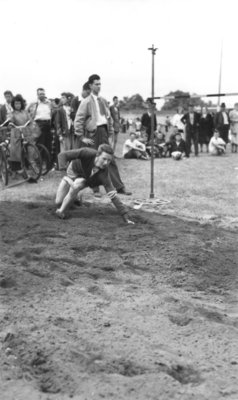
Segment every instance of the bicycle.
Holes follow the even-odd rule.
[[[21,156],[20,154],[21,162],[21,167],[23,170],[23,179],[32,179],[37,181],[41,175],[42,169],[42,159],[38,147],[34,144],[30,142],[24,137],[24,133],[23,129],[29,125],[30,121],[28,121],[25,125],[21,126],[17,126],[11,122],[8,125],[18,130],[19,130],[20,135],[19,139],[21,143]],[[9,149],[9,144],[8,147]]]
[[[3,124],[0,125],[0,175],[5,186],[8,185],[9,177],[9,172],[8,161],[7,161],[9,157],[9,142],[10,144],[9,135],[9,131],[8,127],[4,126],[10,121],[6,120]]]
[[[38,148],[41,158],[42,162],[42,166],[41,175],[43,176],[47,174],[50,170],[51,168],[51,157],[49,152],[47,148],[43,144],[37,143],[36,142],[36,147]]]

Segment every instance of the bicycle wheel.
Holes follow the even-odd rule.
[[[42,168],[41,175],[46,175],[49,171],[51,168],[51,159],[50,154],[47,148],[42,144],[37,144],[37,147],[40,153],[40,154],[42,161]]]
[[[5,186],[8,185],[8,174],[7,161],[6,157],[5,150],[0,147],[0,170],[1,176],[3,183]]]
[[[38,180],[41,174],[42,168],[42,162],[39,150],[36,146],[30,143],[25,143],[27,144],[24,144],[22,149],[21,158],[22,167],[24,171],[26,178],[32,178],[36,180]]]

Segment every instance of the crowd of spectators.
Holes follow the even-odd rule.
[[[172,116],[166,116],[163,123],[157,123],[156,113],[154,113],[154,138],[153,142],[154,156],[159,158],[166,157],[171,157],[176,160],[185,158],[189,158],[193,150],[195,157],[204,152],[214,155],[222,155],[226,153],[228,143],[230,143],[232,153],[237,153],[238,143],[238,103],[235,103],[233,110],[227,110],[225,103],[222,103],[219,110],[215,113],[209,111],[208,107],[194,107],[191,103],[185,113],[182,107],[178,107],[177,112]],[[153,104],[147,103],[148,111],[141,116],[130,123],[130,129],[133,134],[129,141],[136,144],[137,150],[133,151],[128,147],[127,152],[123,147],[123,156],[126,158],[139,158],[148,159],[148,157],[142,157],[138,152],[138,141],[144,144],[148,156],[151,156],[152,147],[151,134],[151,115]]]
[[[12,170],[16,171],[20,169],[19,131],[15,127],[24,126],[24,133],[28,139],[45,145],[51,156],[52,167],[57,169],[58,157],[59,152],[80,148],[88,145],[87,140],[82,143],[79,136],[75,135],[74,120],[81,101],[90,95],[90,87],[87,82],[82,89],[81,99],[69,92],[63,92],[59,98],[48,100],[44,88],[38,88],[36,101],[28,105],[21,94],[14,95],[10,90],[4,92],[5,103],[0,106],[0,126],[8,126],[11,138],[10,153],[10,161],[12,165]],[[173,116],[167,116],[163,124],[157,122],[156,113],[154,115],[154,135],[153,146],[154,156],[159,158],[166,157],[171,157],[176,160],[190,157],[192,149],[196,157],[204,151],[212,155],[224,155],[227,150],[227,144],[231,143],[231,152],[237,153],[238,143],[238,103],[234,104],[234,109],[228,111],[222,102],[220,110],[215,113],[209,111],[207,107],[197,108],[190,104],[186,113],[180,106]],[[115,153],[119,132],[129,132],[129,138],[124,143],[122,156],[127,159],[132,158],[147,160],[151,157],[152,148],[151,127],[151,116],[153,104],[147,102],[147,110],[141,117],[137,117],[133,120],[126,120],[121,117],[120,113],[118,97],[114,95],[112,105],[108,104],[113,125],[114,133],[110,143]]]

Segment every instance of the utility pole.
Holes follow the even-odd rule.
[[[220,64],[219,79],[218,90],[219,95],[221,92],[221,87],[222,71],[223,51],[223,41],[221,44]],[[218,98],[217,106],[220,106],[220,95]]]
[[[154,57],[156,53],[157,48],[153,47],[155,46],[153,44],[151,48],[148,48],[148,50],[152,52],[152,73],[151,92],[151,99],[152,103],[151,110],[151,187],[150,198],[154,198],[154,117],[155,113],[154,100]]]

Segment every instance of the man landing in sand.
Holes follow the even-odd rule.
[[[68,210],[77,197],[77,194],[86,187],[92,187],[103,185],[106,191],[108,196],[115,206],[125,222],[128,224],[135,224],[129,220],[126,208],[119,198],[116,191],[111,182],[108,170],[108,168],[113,158],[113,151],[110,145],[104,144],[99,146],[98,150],[86,148],[61,152],[58,157],[60,170],[66,169],[67,163],[70,162],[68,167],[66,176],[61,181],[56,194],[56,204],[58,207],[56,214],[59,218],[64,219]]]

